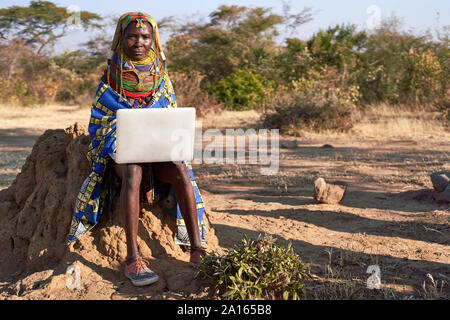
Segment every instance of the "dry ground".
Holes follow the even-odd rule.
[[[450,214],[448,205],[439,205],[433,202],[429,174],[435,171],[450,170],[450,133],[440,126],[431,116],[408,113],[392,113],[386,108],[374,112],[347,134],[299,132],[299,137],[280,136],[280,166],[276,175],[262,176],[258,164],[193,164],[194,172],[205,202],[210,221],[223,248],[228,248],[241,240],[243,233],[255,238],[260,233],[271,234],[281,241],[292,242],[295,251],[311,268],[313,279],[307,283],[307,294],[309,299],[389,299],[450,298]],[[8,187],[21,168],[35,140],[46,128],[66,128],[75,122],[88,123],[89,109],[63,106],[48,106],[34,109],[0,107],[0,189]],[[223,131],[227,128],[256,128],[258,115],[255,111],[243,112],[228,112],[203,118],[203,129],[216,128]],[[328,182],[345,182],[348,187],[343,201],[338,205],[316,204],[313,198],[314,179],[322,176]],[[382,290],[366,289],[367,267],[375,264],[380,267]],[[7,287],[7,283],[0,283],[0,289]]]

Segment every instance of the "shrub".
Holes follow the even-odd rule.
[[[266,128],[278,128],[282,133],[289,134],[296,134],[303,130],[321,131],[323,130],[346,131],[352,128],[353,114],[358,112],[356,105],[360,98],[360,94],[359,87],[354,85],[343,85],[340,73],[335,67],[323,67],[320,71],[312,69],[304,76],[297,80],[292,82],[292,89],[280,90],[277,95],[273,96],[271,100],[268,104],[266,112],[262,117],[262,125]]]
[[[304,288],[304,279],[309,277],[309,271],[293,250],[291,244],[286,247],[281,244],[276,244],[275,239],[270,236],[266,235],[255,240],[249,240],[245,234],[242,241],[236,245],[223,256],[219,256],[214,252],[204,257],[201,265],[196,275],[199,279],[211,279],[224,298],[233,299],[246,299],[250,300],[261,299],[271,299],[298,300],[305,297]]]
[[[244,69],[236,69],[231,74],[212,86],[212,90],[218,99],[225,104],[227,108],[236,110],[249,109],[254,108],[263,103],[265,94],[263,83],[263,79],[259,75],[255,74],[248,70]]]
[[[436,102],[436,107],[439,112],[441,113],[444,124],[450,127],[450,99],[448,98],[447,98],[437,103]]]
[[[74,98],[69,90],[61,90],[63,91],[59,91],[56,96],[56,101],[62,102],[66,102]]]
[[[310,99],[306,96],[295,94],[292,97],[288,98],[286,103],[282,103],[275,107],[274,111],[266,113],[263,117],[262,125],[266,128],[276,128],[285,134],[296,134],[302,130],[310,130],[318,132],[324,130],[343,131],[347,131],[352,128],[352,109],[345,105],[337,103],[333,100],[327,99],[323,101],[315,101]]]
[[[354,115],[359,112],[351,97],[352,90],[346,93],[338,88],[331,88],[322,93],[316,90],[306,91],[287,91],[275,97],[262,117],[262,126],[266,128],[280,129],[281,133],[295,135],[304,130],[314,131],[319,132],[324,130],[341,131],[347,131],[353,127],[353,123]]]
[[[404,96],[404,101],[413,102],[421,104],[429,103],[439,99],[439,95],[442,91],[441,87],[442,83],[441,77],[442,73],[442,69],[438,60],[431,50],[420,52],[411,48],[410,51],[402,53],[405,66],[401,86],[402,93]]]
[[[201,83],[203,78],[196,70],[189,73],[181,73],[169,71],[170,77],[175,93],[177,101],[177,105],[180,107],[195,107],[198,116],[204,116],[209,113],[215,113],[223,109],[223,105],[218,102],[217,101],[214,96],[201,88]]]

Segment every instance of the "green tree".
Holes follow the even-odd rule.
[[[27,45],[36,45],[38,55],[45,49],[55,44],[58,39],[66,35],[70,23],[70,19],[74,17],[74,13],[69,12],[65,7],[61,7],[49,1],[32,1],[28,7],[22,6],[12,6],[8,8],[0,9],[0,37],[4,39],[13,38],[19,38],[25,40]],[[77,15],[80,19],[81,26],[86,30],[90,28],[99,28],[100,26],[97,22],[103,19],[96,14],[86,11],[80,11]]]
[[[291,14],[286,9],[284,15],[274,14],[270,8],[250,8],[242,6],[227,6],[223,5],[209,15],[210,21],[197,23],[193,22],[184,23],[173,30],[173,34],[167,45],[169,54],[170,66],[175,71],[188,74],[194,71],[202,76],[202,88],[215,94],[219,101],[224,102],[227,107],[236,109],[254,107],[259,103],[263,102],[266,95],[276,87],[281,77],[278,67],[274,62],[282,50],[276,41],[280,30],[284,25],[288,30],[307,22],[312,18],[308,7],[296,14]]]
[[[324,66],[335,66],[341,73],[341,79],[343,87],[354,82],[354,77],[361,68],[361,53],[367,45],[367,36],[365,32],[356,30],[356,25],[348,24],[350,25],[336,25],[325,30],[321,30],[312,37],[308,42],[308,48],[314,61],[315,66],[320,68]]]
[[[425,104],[436,99],[437,95],[441,92],[442,79],[442,68],[435,54],[430,50],[419,52],[413,49],[408,52],[402,54],[405,68],[400,85],[400,88],[403,100],[421,104]]]
[[[309,21],[309,11],[305,10],[299,14],[284,16],[279,15],[266,8],[249,8],[241,6],[220,6],[220,7],[209,15],[210,21],[206,23],[186,23],[178,27],[175,31],[167,45],[170,55],[171,67],[180,72],[188,72],[193,69],[198,71],[205,76],[205,82],[215,83],[230,75],[236,67],[248,69],[267,78],[273,69],[273,60],[280,50],[275,41],[278,34],[278,28],[286,24],[291,24],[296,19],[298,25]]]
[[[381,27],[368,35],[368,41],[363,54],[364,63],[358,76],[363,100],[369,103],[386,102],[396,104],[407,103],[411,102],[411,97],[415,97],[414,88],[421,85],[416,82],[418,75],[418,65],[414,66],[415,62],[409,54],[411,50],[415,52],[435,51],[435,44],[430,34],[426,34],[418,36],[409,31],[403,31],[401,23],[397,17],[392,17],[383,21]],[[427,71],[427,75],[433,77],[440,77],[440,74]],[[439,67],[433,65],[433,70]],[[412,80],[415,84],[410,86]]]
[[[279,75],[278,83],[283,82],[288,88],[292,82],[307,76],[308,72],[313,65],[313,59],[311,55],[306,42],[296,38],[287,38],[285,47],[275,60],[275,65]]]

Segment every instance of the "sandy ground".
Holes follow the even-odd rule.
[[[370,136],[364,136],[364,127],[358,127],[354,132],[342,135],[305,133],[301,137],[280,136],[279,170],[273,175],[262,175],[260,164],[233,164],[205,163],[193,165],[198,185],[202,191],[211,224],[223,249],[229,248],[241,240],[243,233],[252,238],[261,233],[271,234],[281,241],[292,242],[295,251],[311,268],[313,279],[307,283],[307,296],[311,299],[391,299],[450,298],[450,205],[438,205],[433,201],[429,174],[435,171],[450,170],[450,134],[444,131],[432,132],[425,131],[395,136],[386,131],[376,136],[375,130],[370,130]],[[20,170],[36,139],[48,128],[66,128],[75,122],[88,123],[89,109],[63,106],[48,106],[34,109],[0,107],[0,189],[8,187]],[[203,129],[216,128],[223,131],[228,128],[256,128],[257,112],[228,112],[202,119]],[[314,180],[321,176],[328,182],[346,182],[347,190],[343,201],[337,205],[316,204],[313,198]],[[382,290],[366,289],[367,269],[370,265],[380,266]],[[0,293],[9,284],[0,282]]]

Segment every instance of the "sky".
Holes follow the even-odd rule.
[[[375,25],[379,18],[383,19],[394,15],[402,20],[406,28],[412,30],[417,33],[421,33],[450,25],[450,0],[344,0],[340,1],[332,0],[283,0],[291,5],[292,12],[299,12],[305,7],[312,7],[313,20],[300,27],[294,36],[303,39],[307,39],[320,29],[324,29],[335,24],[350,23],[356,24],[361,31]],[[52,0],[56,5],[67,7],[74,7],[96,13],[102,16],[120,16],[123,12],[136,11],[145,12],[153,16],[157,21],[164,17],[172,16],[182,21],[203,18],[207,19],[208,14],[223,4],[228,5],[239,5],[243,6],[272,8],[274,13],[282,14],[282,0],[191,0],[187,1],[177,0],[164,0],[160,1],[148,0],[127,0],[123,1],[105,0]],[[74,29],[69,31],[67,36],[59,42],[59,51],[75,49],[78,44],[89,39],[91,33],[81,30]],[[1,0],[0,8],[6,8],[14,5],[23,6],[29,6],[30,0]],[[167,38],[162,34],[162,39]]]

